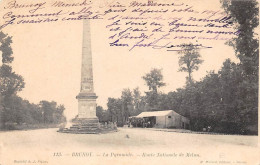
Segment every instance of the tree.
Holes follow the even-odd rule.
[[[28,109],[30,115],[33,120],[33,122],[29,124],[39,124],[43,123],[43,115],[40,108],[38,104],[36,104],[30,103],[26,100],[28,103],[27,109]]]
[[[237,23],[235,28],[240,31],[238,37],[234,38],[227,43],[234,48],[237,56],[239,58],[245,73],[249,75],[252,74],[256,76],[258,75],[259,57],[259,43],[257,38],[256,37],[257,33],[253,30],[259,25],[259,20],[258,15],[259,11],[258,2],[255,0],[238,1],[236,0],[222,0],[223,7],[227,13],[231,16],[233,22]]]
[[[27,100],[22,99],[21,97],[17,96],[17,93],[23,89],[25,85],[23,77],[19,75],[12,71],[12,67],[11,65],[14,58],[13,56],[13,52],[11,48],[12,39],[8,36],[2,32],[0,32],[0,50],[2,53],[2,64],[0,67],[0,121],[3,126],[7,128],[5,123],[10,123],[11,128],[8,125],[8,129],[15,129],[13,125],[19,124],[17,125],[24,124],[37,124],[44,123],[48,124],[53,123],[57,124],[65,121],[66,119],[63,113],[66,108],[62,105],[57,106],[56,102],[41,101],[39,105],[32,104]]]
[[[23,89],[25,85],[23,77],[19,75],[12,71],[12,67],[8,65],[4,64],[0,67],[0,81],[1,91],[0,91],[2,96],[6,99],[14,94],[15,94]]]
[[[122,105],[122,109],[121,113],[122,111],[123,121],[125,125],[125,122],[129,119],[127,118],[131,115],[130,114],[133,110],[133,98],[132,93],[128,87],[127,89],[123,89],[121,96]]]
[[[11,44],[12,42],[11,37],[8,36],[2,32],[0,32],[0,41],[1,45],[0,46],[0,50],[2,53],[2,64],[0,67],[0,94],[2,98],[1,105],[3,108],[2,112],[2,116],[6,116],[11,116],[12,112],[10,103],[14,101],[13,99],[15,98],[14,96],[17,92],[22,90],[23,89],[25,84],[22,76],[19,75],[12,71],[11,62],[12,64],[13,58],[13,52],[11,48]],[[7,118],[3,117],[3,121],[2,119],[3,125],[7,122]]]
[[[108,111],[104,110],[102,106],[97,106],[96,110],[96,114],[99,119],[100,122],[108,122],[109,120],[109,115]]]
[[[159,88],[166,85],[163,81],[162,69],[158,69],[154,68],[149,72],[151,73],[147,73],[145,76],[141,77],[145,80],[146,84],[149,88],[149,90],[151,90],[155,93],[159,92],[158,91],[158,87]]]
[[[10,96],[23,89],[25,84],[23,79],[22,76],[18,75],[14,72],[12,70],[11,64],[14,58],[13,57],[13,52],[10,45],[11,45],[12,42],[11,37],[8,36],[2,32],[0,32],[0,41],[1,45],[0,46],[0,50],[2,53],[2,64],[0,68],[0,92],[2,96],[2,97],[6,98]]]
[[[152,109],[158,109],[158,89],[166,85],[163,81],[162,69],[159,69],[153,68],[151,71],[144,76],[142,77],[145,81],[147,86],[148,86],[150,91],[146,92],[146,101],[151,108]]]
[[[118,126],[123,126],[123,119],[121,109],[122,111],[122,103],[121,99],[109,98],[108,97],[107,108],[108,106],[108,111],[110,119],[110,121],[115,122],[117,122]]]
[[[56,109],[57,103],[53,101],[51,102],[43,100],[44,101],[40,101],[40,105],[39,103],[41,110],[44,124],[47,124],[54,123],[54,113]]]
[[[134,109],[137,110],[140,108],[141,97],[141,93],[138,87],[136,87],[133,91],[133,99]]]
[[[198,70],[199,66],[199,65],[204,61],[200,59],[201,57],[198,50],[194,45],[190,43],[191,44],[182,44],[182,50],[178,52],[181,56],[179,58],[179,67],[180,67],[179,71],[184,72],[188,72],[187,84],[192,84],[192,72],[195,72],[193,71]]]
[[[64,113],[65,109],[64,105],[61,105],[57,106],[55,110],[53,115],[54,123],[58,124],[61,123],[62,123],[66,121],[66,118],[63,113]]]
[[[1,92],[0,94],[0,130],[3,126],[3,119],[4,121],[3,116],[3,107],[2,103],[3,101],[3,97],[1,96]]]
[[[258,89],[259,61],[259,43],[255,29],[259,24],[259,3],[255,0],[240,1],[234,0],[221,0],[223,7],[227,13],[231,16],[233,22],[236,23],[235,29],[239,31],[239,35],[228,42],[227,44],[233,47],[240,62],[238,66],[243,80],[239,83],[237,91],[239,91],[238,101],[239,102],[238,107],[241,115],[242,113],[245,119],[241,121],[244,125],[244,127],[250,125],[254,125],[256,131],[257,130],[258,102]]]
[[[13,56],[12,57],[13,52],[10,45],[11,45],[12,41],[11,37],[9,36],[7,36],[7,35],[0,31],[0,44],[1,42],[0,50],[2,53],[2,63],[5,64],[10,64],[13,60],[14,59]]]
[[[139,114],[144,111],[145,102],[144,101],[143,96],[142,98],[141,93],[138,87],[137,86],[134,90],[133,88],[133,111],[129,113],[131,113],[131,116],[135,116]]]

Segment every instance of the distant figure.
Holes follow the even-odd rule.
[[[151,124],[149,120],[147,124],[149,125],[146,127],[150,128],[151,126]]]
[[[211,130],[211,126],[208,126],[207,129],[208,132],[212,131]]]
[[[114,128],[117,128],[117,122],[114,122]]]

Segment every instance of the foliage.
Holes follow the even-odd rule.
[[[11,45],[12,41],[11,37],[9,36],[8,36],[2,32],[0,30],[0,41],[1,45],[0,46],[0,50],[2,53],[2,63],[5,64],[10,64],[13,60],[14,59],[12,55],[13,53],[13,52],[10,45]]]
[[[65,122],[66,118],[64,117],[63,113],[65,109],[63,105],[57,106],[56,102],[41,101],[39,105],[33,104],[28,101],[21,98],[21,97],[17,96],[17,92],[21,91],[25,85],[23,77],[19,75],[12,71],[12,67],[11,64],[14,58],[13,53],[11,46],[12,41],[11,37],[8,36],[2,32],[0,32],[0,50],[2,53],[2,64],[0,67],[0,120],[1,124],[0,125],[6,129],[11,128],[15,129],[14,125],[31,124],[59,124],[57,123]]]
[[[132,91],[131,93],[130,89],[123,89],[121,96],[122,107],[122,111],[123,121],[125,123],[130,115],[130,110],[131,112],[133,108],[132,104],[133,106],[133,100]]]
[[[156,93],[158,92],[158,88],[159,88],[166,85],[163,81],[162,69],[159,69],[153,68],[151,71],[141,78],[143,78],[145,80],[146,84],[149,88],[149,90],[154,91],[152,92]]]
[[[257,104],[250,104],[246,105],[244,104],[247,99],[243,97],[245,92],[245,87],[241,65],[233,63],[229,58],[223,64],[222,68],[216,73],[212,71],[207,74],[201,81],[194,83],[194,84],[167,94],[160,94],[159,97],[161,101],[157,110],[166,110],[171,109],[184,116],[188,117],[191,121],[191,129],[197,131],[201,131],[209,126],[211,127],[214,132],[245,134],[257,134],[257,129],[249,129],[249,127],[257,125]]]
[[[14,58],[13,56],[13,52],[11,48],[12,39],[8,36],[2,32],[0,32],[0,41],[1,45],[0,46],[0,50],[2,53],[2,64],[0,67],[0,92],[2,96],[2,97],[6,98],[9,97],[17,92],[22,90],[23,89],[25,84],[23,79],[22,76],[19,75],[12,71],[12,68],[10,64],[11,64]]]
[[[107,105],[109,114],[110,121],[115,122],[117,122],[118,126],[122,126],[124,123],[123,124],[122,108],[122,103],[121,99],[109,98],[108,97],[108,101]]]
[[[100,122],[108,122],[109,120],[109,115],[108,111],[103,109],[103,107],[99,106],[97,106],[96,110],[96,114],[99,119]]]
[[[258,75],[259,57],[259,43],[254,30],[259,24],[259,20],[258,15],[259,11],[258,2],[255,0],[238,1],[236,0],[224,0],[226,1],[222,1],[225,11],[231,16],[233,20],[236,24],[236,29],[240,31],[238,37],[232,39],[229,43],[235,50],[237,56],[240,60],[243,69],[247,75],[253,75],[257,76]]]
[[[118,126],[122,126],[127,123],[128,119],[128,117],[137,115],[144,111],[146,103],[145,104],[145,99],[141,94],[138,87],[132,91],[129,89],[123,89],[122,93],[120,98],[108,98],[107,107],[108,107],[107,111],[103,111],[103,115],[105,115],[109,116],[108,119],[109,121],[116,122]]]
[[[53,101],[51,102],[43,100],[44,101],[40,101],[39,107],[42,115],[43,121],[44,124],[49,123],[53,123],[57,124],[60,123],[65,122],[65,117],[63,115],[64,109],[65,111],[64,105],[61,105],[57,106],[57,103]]]
[[[204,128],[211,127],[211,131],[216,132],[234,134],[257,134],[257,104],[244,104],[246,100],[254,100],[254,98],[244,98],[245,88],[249,88],[244,83],[243,69],[240,64],[236,64],[229,59],[227,59],[223,64],[221,69],[218,72],[210,71],[201,81],[195,82],[191,85],[189,85],[184,88],[180,88],[167,94],[159,93],[157,99],[158,102],[156,110],[173,110],[180,114],[189,118],[191,122],[191,129],[195,131],[202,131]],[[149,98],[147,94],[145,96],[141,96],[138,87],[131,92],[129,89],[123,91],[124,95],[117,99],[113,98],[109,98],[108,103],[108,111],[112,121],[116,121],[122,125],[127,123],[124,123],[123,102],[122,98],[129,98],[125,100],[134,100],[127,103],[134,108],[130,108],[130,116],[135,116],[146,110],[146,105]]]
[[[66,119],[63,114],[63,113],[65,109],[63,105],[59,105],[58,107],[56,102],[41,101],[38,105],[30,103],[29,101],[25,100],[18,96],[14,95],[12,95],[5,103],[6,108],[7,112],[3,113],[3,121],[4,125],[13,124],[19,124],[17,125],[26,124],[58,124],[66,121]]]
[[[198,66],[204,61],[200,59],[201,57],[198,50],[194,45],[190,43],[191,44],[182,44],[182,50],[178,52],[181,56],[179,58],[179,67],[180,67],[179,71],[184,72],[188,72],[188,78],[187,84],[191,84],[192,82],[192,72],[193,72],[199,68]]]
[[[238,88],[236,93],[237,105],[238,111],[240,116],[244,116],[241,121],[242,125],[257,125],[258,107],[258,86],[259,64],[259,43],[257,35],[259,35],[254,31],[259,25],[259,5],[256,0],[240,1],[230,0],[222,1],[223,7],[228,14],[232,17],[234,23],[236,23],[236,30],[239,30],[239,35],[227,43],[233,47],[240,62],[239,66],[240,80],[238,84]]]
[[[24,88],[25,84],[22,76],[19,75],[12,71],[12,70],[11,66],[3,64],[4,65],[0,66],[0,91],[1,95],[5,98],[7,98],[15,94],[19,91],[20,91]]]
[[[166,85],[163,81],[162,69],[159,69],[153,68],[151,71],[144,76],[142,77],[145,81],[147,86],[149,87],[149,91],[144,93],[146,93],[146,101],[151,109],[157,109],[158,103],[158,88],[162,87]]]

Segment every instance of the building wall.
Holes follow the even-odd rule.
[[[157,116],[156,119],[156,123],[155,127],[158,128],[172,128],[183,129],[181,128],[187,129],[189,126],[189,119],[187,119],[187,118],[180,115],[174,112],[171,113],[166,116]],[[169,115],[170,117],[170,118],[168,117]]]
[[[173,127],[177,128],[181,128],[181,116],[177,114],[173,113],[173,117],[174,123]]]
[[[174,119],[172,114],[167,115],[169,116],[166,116],[166,124],[167,122],[166,127],[167,128],[175,126],[174,125]],[[170,119],[169,117],[170,116]]]
[[[157,116],[156,119],[156,123],[155,127],[158,128],[165,128],[165,116]]]

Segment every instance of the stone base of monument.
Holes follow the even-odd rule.
[[[117,128],[115,124],[113,123],[107,124],[103,124],[99,123],[98,119],[96,118],[85,118],[87,119],[81,118],[77,118],[73,120],[73,125],[68,128],[61,128],[57,131],[60,132],[64,133],[81,134],[98,134],[103,133],[116,132],[117,130]]]

